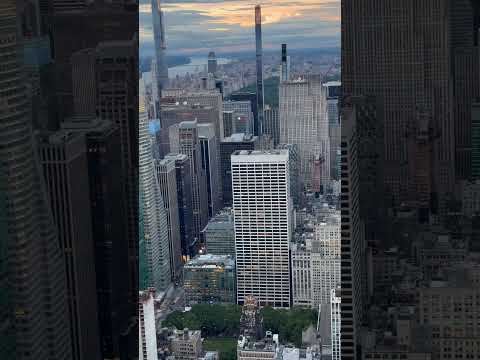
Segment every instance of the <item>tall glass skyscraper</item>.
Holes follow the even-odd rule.
[[[17,20],[18,2],[14,0],[2,0],[0,4],[0,35],[1,39],[0,54],[0,101],[2,108],[0,115],[0,161],[3,165],[6,177],[0,184],[0,193],[5,196],[6,208],[6,220],[2,223],[7,226],[9,234],[7,250],[9,282],[12,286],[10,296],[15,305],[16,339],[16,359],[71,359],[70,334],[67,313],[65,266],[60,246],[55,231],[38,162],[36,160],[32,134],[32,119],[22,65],[23,56],[21,35]]]
[[[148,274],[140,274],[140,279],[145,279],[148,283],[148,287],[152,287],[159,291],[166,290],[171,280],[169,246],[167,218],[162,197],[154,168],[149,134],[148,129],[148,119],[145,110],[144,99],[140,97],[139,104],[139,179],[142,219],[141,226],[142,224],[143,240],[145,249],[142,260],[146,262],[145,269]]]

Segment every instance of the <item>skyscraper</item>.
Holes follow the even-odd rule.
[[[170,264],[172,277],[173,279],[178,278],[181,274],[181,249],[180,226],[179,220],[178,197],[176,173],[175,161],[168,159],[164,159],[160,160],[155,160],[155,166],[157,174],[157,177],[164,202],[167,218],[169,242]]]
[[[359,140],[357,132],[357,123],[356,112],[354,108],[344,108],[344,115],[342,119],[341,150],[341,178],[342,184],[341,207],[341,283],[340,296],[342,300],[340,306],[342,319],[341,326],[341,352],[342,359],[358,359],[358,348],[360,344],[359,331],[363,318],[364,304],[363,293],[365,289],[364,276],[365,246],[363,242],[363,234],[362,223],[359,216],[359,173],[358,154]]]
[[[182,103],[162,104],[161,108],[160,117],[161,118],[160,123],[161,127],[159,136],[159,149],[160,157],[163,157],[171,151],[168,128],[173,125],[178,124],[183,121],[192,121],[196,119],[198,124],[207,123],[217,124],[219,120],[218,110],[214,107],[207,105],[202,105],[190,103],[184,104]]]
[[[135,309],[129,296],[129,284],[125,280],[129,275],[128,259],[129,253],[128,235],[125,230],[127,217],[125,186],[125,178],[123,177],[120,127],[109,121],[98,119],[96,113],[97,88],[96,73],[96,50],[91,48],[80,51],[72,55],[72,81],[74,101],[74,116],[62,122],[61,128],[71,132],[83,134],[86,139],[92,232],[94,248],[98,311],[101,349],[103,358],[112,358],[120,356],[125,342],[124,336],[129,333],[130,338],[137,335],[130,328]]]
[[[155,310],[154,306],[155,298],[155,293],[152,288],[147,290],[139,292],[139,359],[148,360],[158,360],[157,344]]]
[[[340,146],[340,136],[341,130],[340,126],[339,105],[339,99],[341,87],[341,83],[337,81],[331,81],[322,85],[326,88],[325,96],[326,95],[328,123],[330,144],[330,174],[332,178],[338,180],[339,176],[340,156],[339,158]]]
[[[332,360],[342,360],[341,343],[341,339],[342,335],[341,330],[341,305],[340,288],[332,288],[330,295],[330,305],[331,333],[331,342]]]
[[[277,146],[280,142],[280,134],[279,113],[278,108],[274,108],[267,104],[264,111],[264,135],[268,135],[272,138],[274,146]]]
[[[247,296],[254,296],[260,304],[286,308],[290,307],[290,272],[289,245],[291,234],[291,205],[289,180],[289,155],[287,150],[255,151],[241,150],[232,154],[231,161],[234,223],[237,273],[237,303],[243,304]]]
[[[208,61],[207,72],[213,74],[214,76],[217,70],[217,61],[216,57],[215,52],[211,51],[213,52],[209,52],[208,57]]]
[[[5,183],[7,179],[6,174],[0,166],[0,242],[0,322],[2,325],[0,345],[0,357],[6,359],[11,359],[15,358],[15,329],[14,304],[11,295],[13,289],[9,282],[8,265],[8,261],[9,251],[8,253],[9,240],[7,214]]]
[[[458,177],[468,176],[470,145],[471,104],[479,90],[478,51],[475,47],[478,28],[474,26],[476,13],[472,7],[476,2],[465,0],[451,2],[447,0],[411,1],[397,2],[391,6],[376,0],[342,2],[342,91],[344,96],[359,95],[376,97],[383,106],[379,117],[384,119],[384,140],[386,192],[392,193],[394,207],[404,202],[417,207],[417,192],[421,189],[426,176],[431,178],[429,209],[432,213],[445,212],[447,202],[453,191],[456,171]],[[417,141],[417,132],[424,118],[431,119],[430,126],[431,137],[429,141],[433,156],[427,169],[417,154],[425,144]]]
[[[120,133],[122,177],[124,186],[126,217],[125,233],[127,234],[129,246],[129,260],[128,271],[130,275],[129,284],[129,290],[132,301],[132,313],[136,315],[138,294],[138,238],[139,234],[138,201],[138,134],[138,44],[134,39],[124,41],[112,41],[100,43],[95,49],[97,89],[96,110],[100,119],[109,121],[119,127]]]
[[[164,159],[166,161],[171,161],[175,164],[177,188],[177,197],[178,205],[181,246],[182,256],[187,257],[193,255],[193,243],[194,239],[193,232],[193,216],[192,193],[192,180],[190,164],[190,160],[186,154],[175,154],[171,153],[166,155]]]
[[[7,247],[10,290],[9,297],[15,305],[15,336],[15,353],[14,358],[24,360],[51,358],[56,359],[72,359],[70,328],[68,313],[65,264],[60,244],[56,234],[45,187],[33,145],[32,126],[32,119],[21,65],[23,56],[21,45],[22,40],[17,21],[18,2],[12,0],[0,1],[0,33],[2,37],[2,45],[0,49],[0,72],[2,79],[0,86],[0,96],[3,110],[0,115],[0,156],[3,181],[0,181],[0,192],[7,203],[4,221],[8,227],[8,239]],[[2,242],[7,240],[2,236]]]
[[[255,5],[255,28],[256,50],[256,83],[257,111],[257,115],[256,124],[254,124],[254,134],[258,136],[263,134],[263,122],[264,116],[263,112],[264,108],[264,100],[263,77],[263,61],[262,38],[262,30],[261,26],[262,22],[261,15],[261,9],[260,5]]]
[[[193,225],[193,234],[196,239],[200,241],[200,233],[206,225],[208,220],[207,182],[205,169],[202,167],[201,146],[198,134],[197,121],[185,121],[169,128],[170,134],[171,151],[187,155],[189,161],[192,180]]]
[[[151,0],[151,6],[153,26],[154,41],[155,49],[156,71],[155,71],[157,86],[158,93],[161,97],[161,93],[162,89],[166,87],[168,83],[168,66],[166,60],[165,54],[166,48],[165,33],[165,29],[164,14],[161,10],[161,0]]]
[[[153,288],[157,291],[165,290],[171,282],[170,259],[167,216],[154,167],[148,131],[148,120],[145,111],[145,107],[143,103],[143,99],[139,99],[139,181],[142,203],[143,223],[143,227],[145,246],[146,251],[145,256],[148,286]],[[145,275],[140,274],[141,278]]]
[[[287,54],[287,44],[282,44],[281,61],[281,74],[280,81],[288,81],[290,78],[290,58]]]
[[[57,232],[64,255],[67,274],[67,280],[66,289],[69,302],[69,308],[68,315],[70,319],[72,338],[72,360],[101,359],[96,289],[95,256],[92,235],[89,180],[88,175],[85,134],[63,130],[55,132],[48,132],[39,136],[39,153]]]
[[[258,136],[247,135],[239,133],[224,139],[220,144],[220,164],[222,184],[222,195],[224,206],[231,206],[232,204],[231,159],[231,155],[238,150],[254,150],[260,148],[260,142]]]
[[[325,90],[321,84],[320,78],[310,78],[285,81],[280,84],[279,97],[280,137],[280,143],[297,145],[300,161],[299,178],[309,190],[320,191],[325,188],[330,179],[330,151]]]
[[[199,138],[201,149],[201,165],[205,172],[206,176],[207,191],[208,213],[209,218],[215,215],[222,207],[222,197],[220,175],[218,156],[219,152],[218,145],[218,141],[215,135],[215,131],[214,124],[197,124]]]

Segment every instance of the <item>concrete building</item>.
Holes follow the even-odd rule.
[[[300,162],[298,150],[298,146],[293,144],[280,144],[275,148],[280,149],[284,149],[289,151],[290,177],[290,191],[293,203],[296,208],[303,205],[304,200],[303,183],[299,177],[300,166]]]
[[[233,111],[223,110],[223,137],[226,138],[230,136],[235,133],[253,134],[252,127],[253,129],[252,119],[253,119],[252,115],[248,116],[244,114]]]
[[[153,290],[139,291],[139,359],[146,360],[158,360],[157,347],[156,325],[154,304],[155,300],[155,293]]]
[[[332,360],[342,360],[341,345],[341,293],[340,288],[332,288],[330,295],[330,306],[331,336],[331,340]]]
[[[237,360],[267,360],[265,359],[275,360],[279,359],[280,351],[280,347],[277,334],[273,335],[270,331],[267,331],[265,338],[261,340],[252,339],[241,335],[239,338],[237,345]]]
[[[341,131],[339,109],[338,103],[341,90],[341,82],[337,81],[331,81],[323,84],[326,89],[327,114],[328,120],[330,144],[330,173],[332,178],[338,180],[340,176],[339,169],[340,171],[340,159],[338,155],[340,151],[340,145]]]
[[[249,100],[231,100],[223,102],[223,112],[233,112],[232,116],[236,121],[232,120],[233,125],[232,127],[232,131],[228,132],[224,124],[224,137],[230,136],[234,133],[240,133],[253,134],[253,130],[254,116],[252,106]],[[225,118],[224,123],[225,125]]]
[[[176,330],[173,337],[171,339],[171,348],[174,358],[180,360],[198,360],[203,354],[201,334],[200,330],[194,330],[184,329],[182,330]]]
[[[270,136],[273,142],[274,146],[277,146],[280,142],[280,134],[279,113],[278,108],[274,108],[267,104],[266,103],[264,111],[264,134]]]
[[[237,270],[237,303],[243,304],[245,297],[250,295],[255,297],[261,305],[289,308],[291,303],[290,290],[290,272],[289,247],[292,223],[289,170],[289,153],[285,150],[257,151],[240,150],[234,153],[231,158],[233,205]]]
[[[211,123],[216,125],[218,121],[218,112],[215,107],[209,105],[205,105],[175,102],[171,103],[167,102],[165,98],[162,98],[160,117],[161,121],[160,121],[159,150],[161,158],[172,151],[169,136],[169,127],[173,125],[178,124],[184,121],[192,121],[196,120],[198,124]],[[218,139],[220,134],[216,134]]]
[[[291,247],[292,286],[293,306],[306,306],[318,309],[320,305],[330,304],[331,290],[337,287],[340,282],[340,215],[338,211],[331,215],[324,217],[311,219],[306,228],[302,227],[300,230],[302,236],[293,243]]]
[[[185,301],[187,305],[199,303],[235,303],[236,296],[235,277],[235,261],[233,257],[228,255],[217,255],[208,254],[204,255],[199,255],[187,262],[184,267],[183,286],[185,293]]]
[[[209,221],[207,225],[202,232],[204,241],[206,246],[206,252],[210,254],[221,255],[235,255],[235,248],[234,225],[233,215],[231,209],[232,208],[226,208],[219,213]]]
[[[202,164],[201,146],[198,132],[197,121],[186,121],[174,126],[169,127],[170,142],[173,152],[181,153],[187,155],[190,163],[190,171],[192,178],[192,189],[193,221],[193,236],[199,241],[201,232],[207,223],[208,219],[208,204],[207,181],[207,174]]]
[[[157,177],[164,204],[167,217],[169,244],[170,264],[170,268],[172,279],[177,279],[181,274],[182,256],[180,228],[178,196],[175,159],[168,158],[167,159],[157,160],[154,161]]]
[[[432,281],[418,288],[419,302],[418,307],[419,324],[431,327],[432,335],[433,354],[435,358],[443,360],[454,358],[473,359],[480,354],[480,345],[478,341],[480,334],[480,324],[471,316],[479,312],[480,296],[480,267],[478,263],[466,262],[462,264],[446,269],[444,278],[436,281]]]
[[[208,211],[208,217],[210,218],[216,214],[222,207],[222,198],[220,174],[219,161],[219,146],[218,139],[215,134],[215,129],[213,124],[209,123],[210,124],[197,124],[199,138],[201,149],[201,164],[206,176]]]
[[[330,180],[330,148],[325,90],[321,84],[319,79],[313,78],[300,79],[282,82],[279,91],[280,142],[298,145],[299,158],[300,160],[300,171],[299,176],[306,187],[315,191],[324,191]]]
[[[183,119],[186,120],[193,120],[197,118],[198,123],[205,123],[207,122],[215,124],[215,132],[218,139],[222,139],[223,130],[222,128],[223,120],[222,122],[223,106],[223,96],[217,89],[211,90],[203,90],[191,91],[182,89],[180,90],[173,90],[168,92],[164,92],[162,100],[162,103],[179,104],[182,106],[197,107],[201,108],[204,107],[209,107],[214,109],[214,121],[211,120],[207,121],[202,120],[199,116],[194,115],[194,117],[189,119]]]
[[[220,161],[222,185],[222,194],[224,206],[232,206],[231,160],[231,155],[237,150],[254,150],[260,148],[260,140],[257,136],[247,135],[241,133],[235,134],[222,140],[220,144]]]

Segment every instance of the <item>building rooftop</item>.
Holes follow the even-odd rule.
[[[231,156],[231,160],[232,164],[237,163],[260,163],[283,162],[288,162],[289,156],[289,150],[281,150],[276,149],[276,150],[235,150]]]
[[[254,136],[250,134],[240,133],[235,133],[230,136],[223,139],[222,142],[240,143],[241,142],[253,142],[257,140],[259,138],[256,136]]]
[[[233,269],[235,266],[235,261],[232,256],[228,255],[221,255],[205,254],[203,255],[199,255],[195,257],[186,263],[184,267],[185,269],[198,268],[207,269],[222,268]]]
[[[176,161],[177,160],[184,160],[188,159],[188,156],[186,154],[174,153],[170,153],[166,155],[165,156],[163,160],[167,160],[172,159]]]

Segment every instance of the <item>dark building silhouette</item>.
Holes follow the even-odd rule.
[[[177,192],[177,196],[179,216],[180,233],[182,257],[193,256],[194,248],[193,223],[192,187],[192,180],[190,166],[190,161],[187,155],[183,154],[176,154],[170,153],[165,156],[165,161],[174,161],[176,170]]]
[[[53,132],[47,132],[39,135],[39,153],[57,232],[64,255],[65,266],[67,275],[67,284],[66,289],[69,308],[68,313],[71,325],[72,341],[72,359],[101,359],[96,293],[95,262],[90,207],[88,169],[85,135],[64,130]]]
[[[14,350],[13,359],[72,359],[71,340],[66,287],[66,271],[62,248],[57,236],[41,170],[37,160],[32,129],[31,97],[27,90],[28,83],[23,68],[24,55],[23,50],[23,33],[20,18],[22,12],[21,3],[11,0],[0,1],[0,32],[2,39],[2,45],[0,49],[0,99],[1,104],[0,123],[0,155],[1,171],[0,192],[3,200],[2,225],[9,237],[1,236],[2,250],[2,268],[8,270],[2,274],[7,276],[2,285],[8,284],[9,291],[2,293],[2,315],[11,305],[15,334],[8,333],[12,326],[7,319],[2,323],[0,338],[3,354],[11,354]],[[7,295],[10,305],[5,301]]]
[[[222,184],[223,198],[224,206],[232,206],[232,189],[231,166],[231,155],[238,150],[254,150],[260,148],[260,142],[258,136],[246,135],[242,133],[234,134],[220,142],[220,164]]]
[[[478,154],[478,98],[480,90],[479,47],[479,2],[467,0],[384,1],[372,0],[343,0],[342,7],[341,172],[341,359],[375,358],[381,354],[420,354],[440,359],[472,357],[478,350],[468,344],[475,334],[468,316],[464,318],[459,314],[464,310],[471,312],[470,304],[461,294],[479,291],[463,276],[478,268],[478,260],[468,254],[478,236],[478,225],[475,216],[468,215],[477,192],[475,182],[464,181],[474,175]],[[457,305],[450,309],[448,297]],[[455,322],[449,323],[450,316],[455,313]],[[420,335],[422,339],[422,345],[415,338]]]
[[[430,211],[434,213],[445,211],[447,201],[452,194],[456,175],[460,177],[468,176],[470,144],[469,129],[471,118],[471,103],[478,90],[478,52],[475,46],[476,30],[473,25],[475,21],[475,13],[469,0],[453,1],[404,1],[388,2],[372,0],[342,1],[342,89],[344,96],[354,95],[375,96],[383,106],[381,116],[384,120],[384,132],[385,178],[386,190],[392,193],[395,206],[407,202],[417,207],[417,182],[426,177],[417,173],[428,171],[432,180],[429,203]],[[430,117],[432,157],[431,165],[426,169],[417,164],[419,145],[416,138],[421,118]]]

